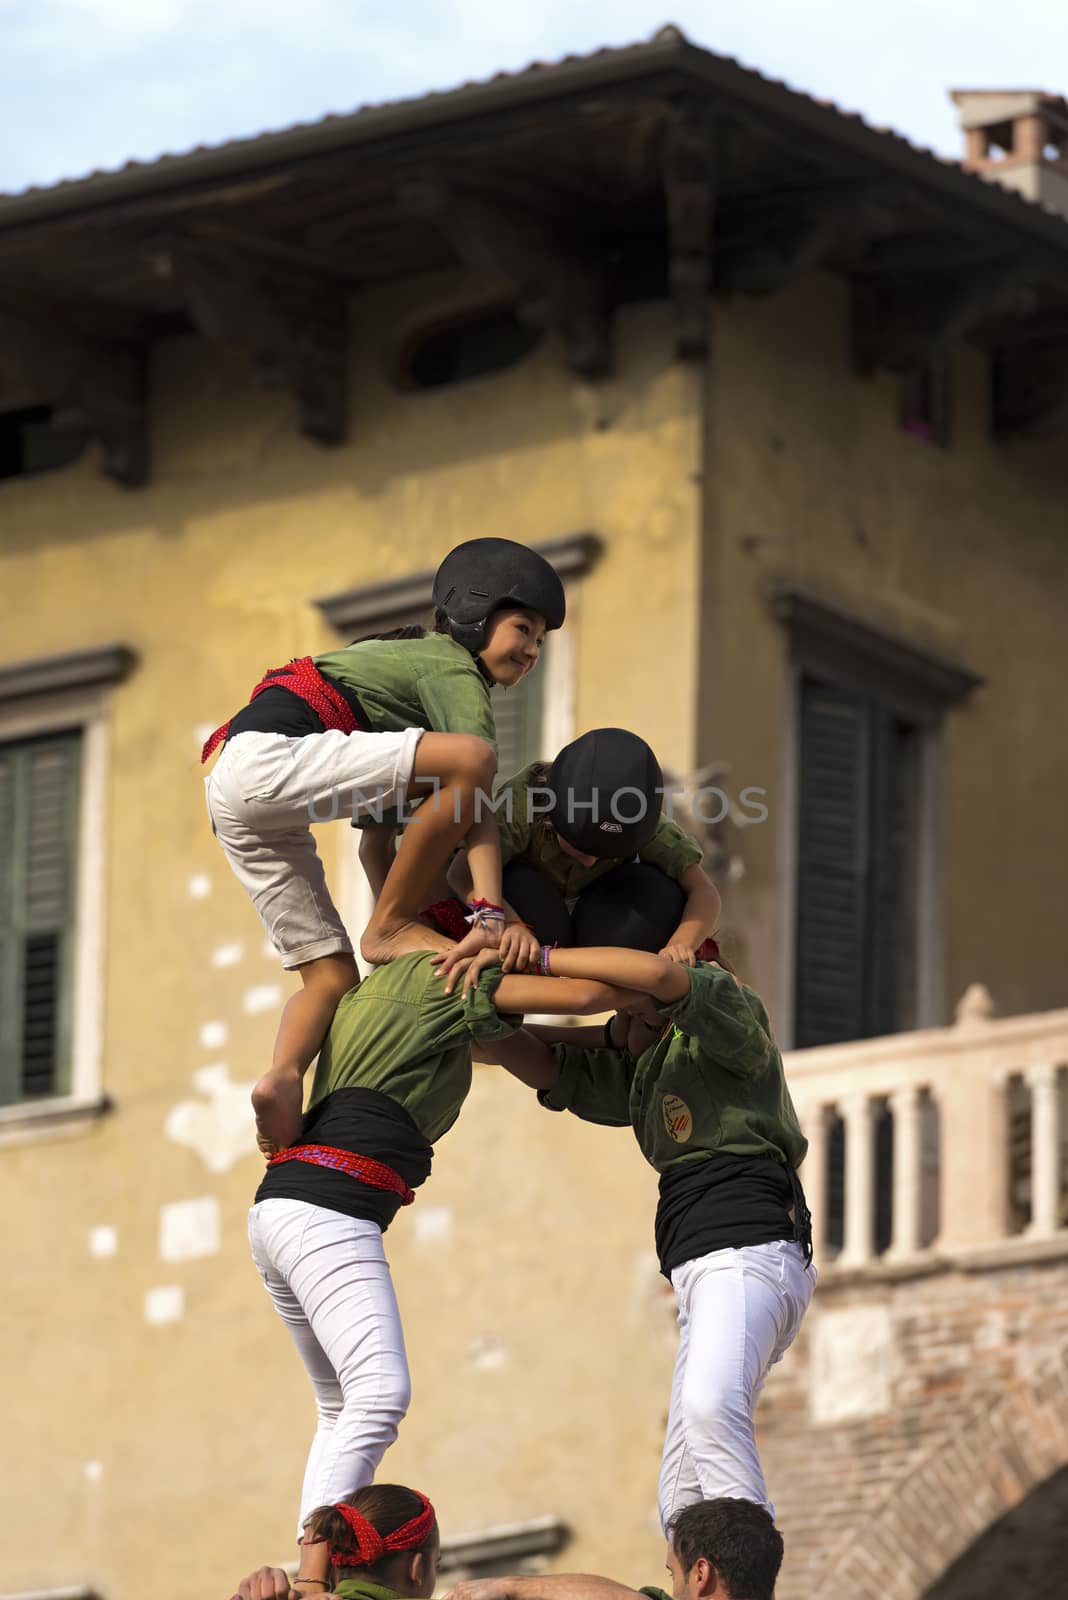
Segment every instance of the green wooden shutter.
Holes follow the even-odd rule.
[[[543,646],[538,666],[513,689],[495,688],[491,693],[498,741],[498,780],[507,779],[530,763],[543,758],[551,759],[557,752],[543,752],[541,748],[543,697],[546,667],[547,647]]]
[[[802,681],[795,1043],[799,1048],[864,1036],[864,946],[867,915],[868,799],[871,752],[868,711],[862,697],[807,678]]]
[[[802,683],[796,998],[796,1044],[801,1047],[886,1034],[911,1023],[914,984],[913,957],[915,908],[911,891],[916,845],[916,732],[876,700],[808,677]]]
[[[0,1025],[0,1101],[8,1104],[68,1092],[70,1079],[71,993],[80,736],[77,732],[0,747],[0,968],[0,993],[3,1003]]]

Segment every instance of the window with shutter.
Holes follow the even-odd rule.
[[[869,1037],[913,1025],[914,971],[910,953],[915,943],[913,884],[918,843],[916,807],[916,731],[873,697],[805,674],[801,687],[800,790],[795,1043],[802,1047]]]
[[[70,1085],[71,987],[78,796],[81,734],[73,732],[0,746],[0,1104],[11,1104],[66,1093]]]
[[[536,668],[511,689],[495,688],[491,694],[498,741],[498,780],[506,780],[531,762],[544,758],[551,759],[556,751],[542,751],[543,699],[548,649],[543,643],[540,660]]]

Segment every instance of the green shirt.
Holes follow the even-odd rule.
[[[423,1136],[432,1144],[454,1124],[472,1082],[471,1041],[509,1037],[523,1021],[497,1012],[492,999],[503,973],[498,965],[487,968],[466,1002],[459,990],[447,996],[444,981],[431,966],[431,951],[407,954],[378,969],[341,999],[320,1054],[308,1109],[312,1108],[335,1089],[357,1087],[379,1091],[404,1107]]]
[[[353,1578],[343,1580],[335,1585],[330,1593],[343,1597],[343,1600],[402,1600],[401,1596],[390,1588],[372,1582],[365,1578]]]
[[[549,767],[543,762],[528,766],[498,789],[495,799],[504,801],[496,811],[503,866],[518,858],[529,862],[556,886],[566,900],[576,897],[590,884],[619,864],[620,858],[605,858],[587,867],[564,853],[552,825],[536,810],[545,800],[535,793],[533,798],[534,818],[528,810],[530,790],[546,787]],[[657,867],[677,882],[688,866],[701,862],[703,852],[695,839],[662,815],[652,840],[638,852],[639,860]]]
[[[538,1096],[550,1110],[568,1110],[585,1120],[608,1125],[632,1125],[643,1155],[660,1172],[677,1163],[714,1154],[771,1157],[796,1168],[807,1149],[786,1084],[782,1062],[763,1003],[751,989],[738,987],[730,973],[701,962],[690,970],[690,990],[684,998],[662,1009],[673,1024],[668,1033],[636,1059],[613,1049],[560,1045],[553,1047],[561,1071],[555,1085]]]
[[[317,668],[355,692],[373,731],[400,731],[419,726],[430,731],[472,734],[482,738],[496,750],[496,732],[488,685],[471,653],[444,634],[428,634],[420,639],[368,640],[315,657]]]

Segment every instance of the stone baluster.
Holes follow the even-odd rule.
[[[874,1156],[873,1119],[875,1104],[866,1092],[844,1097],[840,1104],[845,1126],[845,1222],[843,1248],[837,1264],[843,1267],[856,1267],[870,1263],[874,1253]]]
[[[1026,1233],[1034,1237],[1049,1237],[1057,1231],[1060,1221],[1060,1156],[1061,1136],[1060,1091],[1057,1066],[1042,1064],[1027,1070],[1026,1076],[1031,1096],[1031,1221]]]
[[[800,1118],[803,1131],[808,1141],[808,1150],[800,1172],[801,1179],[812,1220],[813,1253],[817,1266],[821,1264],[824,1254],[827,1229],[827,1184],[828,1152],[827,1143],[828,1109],[825,1105],[814,1105],[805,1109]]]
[[[921,1124],[922,1106],[920,1089],[914,1086],[906,1086],[893,1091],[888,1098],[893,1120],[893,1197],[891,1243],[884,1260],[907,1260],[920,1252],[921,1198]]]

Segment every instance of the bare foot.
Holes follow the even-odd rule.
[[[454,948],[454,941],[418,921],[411,921],[377,925],[373,920],[364,931],[360,941],[361,954],[366,961],[374,965],[385,964],[405,954],[421,951],[447,952]]]

